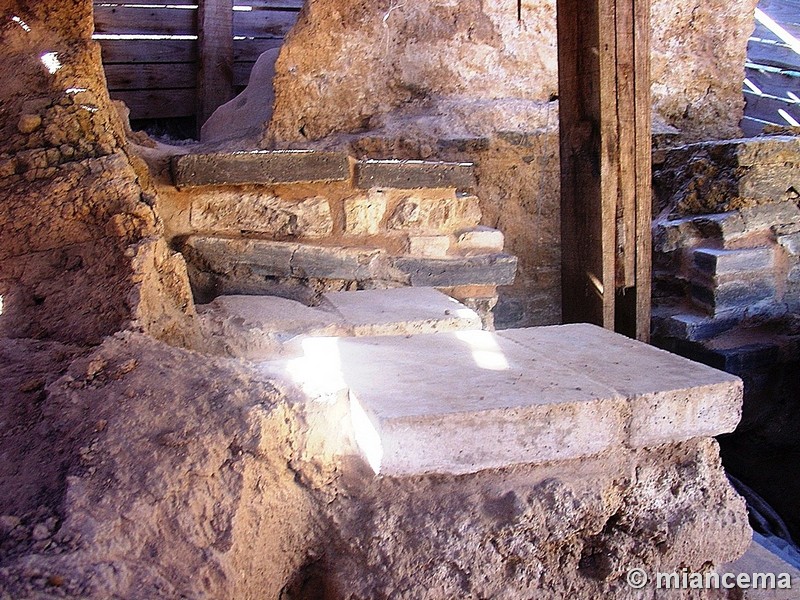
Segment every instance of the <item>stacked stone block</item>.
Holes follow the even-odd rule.
[[[479,199],[472,192],[476,182],[472,163],[407,160],[354,160],[344,152],[283,150],[184,155],[173,159],[172,169],[175,187],[163,189],[168,203],[186,210],[167,210],[169,235],[188,259],[196,298],[202,302],[221,294],[268,293],[294,296],[284,290],[289,281],[322,291],[383,288],[408,285],[438,288],[481,312],[487,326],[492,326],[491,311],[497,300],[497,286],[513,283],[518,259],[503,252],[504,240],[502,232],[482,225]]]

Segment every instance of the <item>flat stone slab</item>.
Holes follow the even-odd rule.
[[[359,336],[404,335],[481,329],[481,319],[474,311],[442,293],[428,288],[399,288],[395,289],[326,293],[318,306],[308,306],[300,302],[276,296],[231,295],[218,297],[208,304],[198,306],[201,328],[206,340],[214,350],[235,357],[263,360],[285,356],[295,356],[302,353],[301,344],[305,337],[334,336],[340,337]]]
[[[540,352],[600,383],[610,386],[627,399],[630,409],[627,443],[636,448],[689,439],[700,436],[712,436],[733,431],[739,422],[742,398],[742,383],[737,377],[592,325],[570,325],[503,331],[500,336],[514,341],[533,351]]]
[[[743,386],[738,378],[589,325],[556,326],[499,332],[473,331],[427,335],[333,339],[307,340],[304,357],[289,363],[279,361],[263,364],[270,375],[288,377],[313,396],[335,396],[349,392],[353,428],[362,453],[377,474],[407,475],[437,472],[458,474],[525,463],[534,464],[593,456],[619,446],[641,447],[731,431],[739,420]]]
[[[453,188],[461,190],[471,189],[475,186],[474,165],[470,163],[462,163],[410,160],[363,160],[356,164],[355,178],[356,186],[362,189],[379,188],[409,189],[430,188]]]
[[[381,250],[357,247],[330,247],[252,238],[229,238],[210,236],[190,236],[183,243],[182,250],[188,261],[201,271],[206,270],[235,275],[236,271],[244,269],[260,276],[332,279],[359,281],[382,278],[388,259]]]
[[[450,297],[434,289],[408,287],[383,290],[371,290],[327,293],[323,296],[352,328],[353,335],[361,336],[400,335],[446,331],[481,329],[481,320],[477,313]]]
[[[175,185],[180,188],[214,185],[233,185],[291,183],[322,181],[341,181],[350,179],[350,170],[349,159],[346,153],[326,151],[294,150],[280,150],[274,151],[259,150],[222,153],[188,154],[175,157],[172,162],[173,177]]]

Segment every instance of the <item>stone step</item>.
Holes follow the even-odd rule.
[[[344,181],[350,179],[350,165],[347,153],[302,150],[245,151],[196,154],[188,154],[175,157],[172,162],[173,179],[177,188],[185,188],[214,185],[234,185],[292,183],[323,181]]]
[[[446,188],[467,191],[476,187],[473,163],[411,160],[370,160],[354,161],[355,167],[351,173],[351,159],[345,152],[310,150],[251,150],[253,151],[219,152],[181,155],[172,159],[172,170],[174,183],[179,189],[204,186],[245,185],[251,184],[260,185],[329,181],[350,181],[353,187],[361,189],[383,188],[396,189]]]
[[[430,188],[454,188],[460,190],[469,190],[475,187],[474,165],[470,163],[459,163],[435,161],[409,160],[362,160],[356,164],[355,175],[356,186],[362,189],[379,188],[407,189]]]
[[[237,358],[258,359],[292,356],[302,352],[301,343],[304,338],[318,336],[377,336],[445,332],[481,329],[481,319],[475,312],[445,294],[429,288],[397,288],[393,289],[329,293],[324,295],[318,306],[311,307],[296,301],[275,296],[220,296],[211,303],[197,307],[204,338],[212,351]]]
[[[593,326],[580,324],[493,332],[473,331],[427,335],[306,340],[302,359],[264,362],[260,367],[271,376],[290,380],[312,397],[349,397],[352,424],[361,452],[376,473],[401,476],[428,473],[469,473],[487,469],[579,459],[625,447],[640,448],[732,431],[739,420],[743,386],[738,378]]]
[[[517,264],[516,257],[501,253],[462,256],[454,255],[443,258],[393,256],[380,248],[321,246],[292,242],[281,242],[256,238],[230,238],[206,236],[188,236],[182,243],[180,248],[186,258],[195,293],[202,297],[224,294],[269,294],[273,292],[275,278],[332,280],[370,284],[382,287],[409,285],[417,287],[448,287],[466,285],[504,285],[513,282]]]
[[[767,272],[773,268],[773,249],[766,247],[759,248],[727,249],[697,248],[692,251],[693,263],[696,272],[706,277],[715,279],[715,281],[749,278],[754,274]]]

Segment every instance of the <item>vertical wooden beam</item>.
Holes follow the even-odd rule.
[[[233,0],[199,0],[198,11],[198,61],[197,102],[197,125],[198,135],[202,125],[218,107],[234,97],[233,73]]]
[[[649,2],[640,0],[557,0],[558,29],[562,224],[562,313],[564,322],[591,322],[646,341],[649,337],[651,272],[650,238],[651,206],[650,178],[651,148],[649,50]]]
[[[557,0],[561,182],[562,268],[562,314],[564,322],[589,322],[613,329],[615,296],[614,261],[615,220],[617,187],[615,55],[614,30],[602,29],[599,24],[613,17],[613,0]]]
[[[636,126],[636,277],[635,287],[636,295],[636,325],[635,338],[645,342],[650,341],[652,294],[652,128],[650,52],[650,0],[632,0],[634,12],[635,86]]]

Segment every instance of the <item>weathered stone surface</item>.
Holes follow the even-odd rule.
[[[387,201],[384,193],[378,190],[371,190],[366,197],[358,196],[345,199],[344,204],[345,233],[356,235],[370,235],[378,233],[381,228],[381,224],[386,211]]]
[[[434,289],[408,287],[382,290],[372,290],[326,293],[324,297],[352,328],[353,335],[360,336],[405,335],[425,333],[481,329],[481,320],[476,313],[457,301]]]
[[[669,337],[692,341],[706,340],[717,336],[735,327],[742,320],[735,316],[727,318],[717,318],[704,315],[678,313],[666,316],[653,315],[654,335],[658,337]]]
[[[280,238],[317,238],[330,236],[333,230],[333,221],[328,200],[321,197],[314,197],[294,202],[283,200],[272,195],[255,192],[236,192],[228,190],[219,190],[212,193],[205,193],[193,199],[190,211],[190,225],[193,231],[200,233],[255,233],[266,234]]]
[[[766,248],[753,248],[732,250],[705,248],[696,248],[692,253],[694,266],[700,272],[709,277],[732,277],[740,274],[746,276],[753,272],[763,271],[771,269],[773,265],[773,249]]]
[[[356,132],[379,127],[392,112],[415,111],[418,118],[431,118],[444,113],[452,118],[446,138],[465,138],[478,134],[473,105],[487,99],[537,101],[543,104],[558,93],[555,1],[529,2],[521,5],[519,19],[500,0],[439,4],[418,0],[390,7],[365,1],[313,0],[296,25],[276,64],[275,109],[267,137],[287,141],[315,140],[338,132]],[[683,0],[678,4],[661,0],[654,2],[651,10],[653,97],[655,112],[694,140],[713,135],[737,136],[744,103],[741,92],[746,45],[753,26],[754,1],[733,5],[707,5],[694,0]],[[459,104],[461,113],[445,112],[437,105],[443,98]],[[508,124],[495,127],[495,131],[516,129]],[[679,62],[687,68],[673,68]]]
[[[175,185],[180,188],[215,185],[260,184],[287,183],[318,181],[338,181],[347,180],[350,176],[349,160],[346,154],[337,152],[293,150],[279,151],[247,151],[205,154],[188,154],[174,157],[172,166]]]
[[[251,69],[247,87],[233,99],[217,108],[202,126],[200,140],[205,143],[235,139],[241,144],[243,139],[258,140],[264,123],[270,121],[274,99],[273,83],[275,68],[275,64],[280,48],[272,48],[260,55]]]
[[[380,188],[409,189],[430,188],[454,188],[460,190],[470,190],[475,186],[474,167],[471,163],[452,163],[410,160],[364,160],[356,163],[356,185],[361,189]]]
[[[688,215],[725,213],[734,210],[742,210],[746,229],[751,230],[763,227],[762,223],[774,219],[766,226],[797,220],[797,200],[800,187],[800,161],[795,154],[797,143],[793,138],[764,138],[765,142],[757,138],[751,140],[738,140],[692,144],[669,150],[663,163],[654,169],[654,216],[667,209],[672,218]],[[749,224],[745,211],[752,211]]]
[[[771,305],[775,301],[776,289],[773,277],[761,277],[756,279],[730,281],[719,285],[706,286],[694,281],[691,286],[691,296],[695,304],[708,310],[715,316],[727,316],[733,314],[743,314],[747,312],[758,314],[771,311]]]
[[[612,448],[653,446],[731,431],[739,421],[743,386],[738,378],[592,326],[572,325],[559,327],[510,330],[497,334],[473,331],[404,337],[364,338],[319,342],[319,352],[307,351],[307,366],[295,368],[295,382],[329,398],[349,389],[354,428],[361,450],[374,470],[387,476],[429,473],[465,473],[512,464],[545,462],[592,456]],[[320,389],[319,376],[304,382],[313,373],[324,373],[335,367],[339,374]],[[265,364],[268,373],[281,374],[286,367],[284,362]]]
[[[502,232],[496,229],[484,226],[480,226],[460,232],[457,236],[455,245],[458,250],[464,252],[474,251],[495,252],[502,252],[504,245],[504,236]]]
[[[196,268],[236,276],[236,269],[244,265],[254,272],[266,276],[352,280],[360,281],[378,277],[383,267],[383,253],[378,249],[329,247],[258,239],[191,236],[183,242],[183,251]]]
[[[0,76],[4,82],[0,94],[0,136],[3,140],[0,152],[0,296],[3,300],[0,333],[17,337],[33,337],[79,344],[97,344],[106,336],[128,327],[137,327],[160,337],[172,337],[175,343],[188,343],[193,313],[182,263],[161,241],[160,217],[155,213],[156,193],[148,184],[148,175],[127,149],[124,126],[108,96],[98,45],[91,40],[93,25],[91,4],[81,1],[67,3],[41,2],[29,6],[13,1],[3,6],[8,19],[0,34]],[[44,56],[58,56],[59,68],[50,73],[41,62]]]
[[[796,200],[771,203],[756,206],[741,208],[740,213],[747,231],[759,231],[768,230],[777,224],[791,223],[800,219],[800,208],[798,208]],[[797,187],[800,188],[800,182]]]
[[[800,232],[793,234],[778,236],[776,240],[779,245],[785,250],[785,252],[791,256],[796,257],[800,256]]]
[[[458,229],[475,226],[480,221],[481,215],[478,197],[468,195],[443,196],[435,198],[420,195],[407,197],[396,206],[389,219],[387,224],[390,229],[426,232],[451,233]]]
[[[393,258],[393,265],[399,270],[409,276],[411,286],[447,287],[461,285],[473,285],[486,284],[507,285],[514,281],[517,265],[517,258],[506,254],[491,254],[471,257],[455,257],[444,259],[427,258],[407,256]]]
[[[447,473],[468,473],[512,464],[535,463],[594,455],[624,442],[624,399],[613,390],[538,354],[534,356],[524,347],[488,332],[468,331],[456,333],[345,339],[338,341],[335,354],[327,350],[310,357],[305,373],[326,372],[324,366],[314,366],[322,355],[337,364],[342,378],[330,382],[326,395],[334,395],[336,387],[345,385],[350,393],[356,439],[374,471],[386,475],[416,475],[430,472]],[[268,372],[280,373],[283,363],[276,363]]]
[[[415,256],[433,258],[443,258],[447,256],[451,243],[451,237],[442,235],[410,235],[409,240],[408,255]]]
[[[711,436],[733,431],[740,420],[743,388],[738,378],[591,325],[580,324],[504,331],[497,335],[520,343],[531,352],[537,353],[613,389],[630,403],[631,418],[628,430],[628,443],[635,447],[651,446],[672,441],[686,440],[698,436]]]
[[[289,354],[303,353],[301,348],[291,347],[291,342],[300,336],[321,336],[352,335],[352,329],[338,312],[323,307],[310,307],[296,301],[275,296],[245,296],[229,295],[216,297],[211,303],[198,306],[198,315],[206,349],[212,353],[250,359],[264,359]]]

